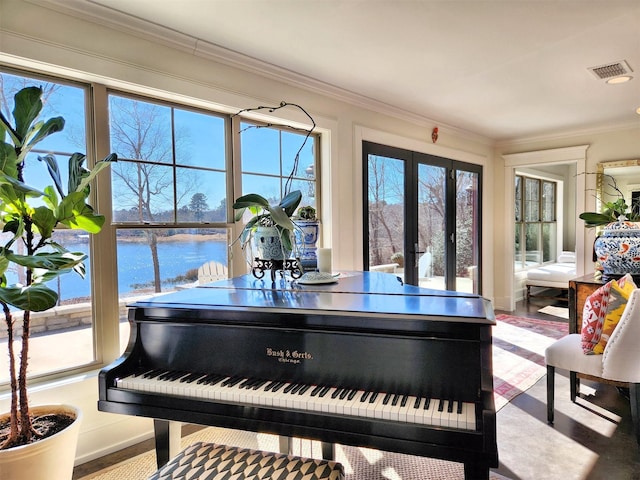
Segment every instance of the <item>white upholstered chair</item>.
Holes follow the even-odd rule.
[[[554,377],[556,368],[564,369],[570,371],[570,397],[573,402],[579,393],[579,382],[576,373],[585,374],[587,379],[600,380],[628,383],[629,389],[634,432],[640,446],[640,289],[636,289],[631,294],[620,320],[601,355],[584,355],[581,345],[581,334],[577,333],[568,335],[557,341],[546,349],[545,354],[547,369],[547,412],[549,424],[554,422]]]

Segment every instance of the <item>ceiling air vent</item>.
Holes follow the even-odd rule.
[[[606,80],[615,77],[632,73],[632,70],[626,61],[622,60],[622,61],[617,62],[589,68],[590,71],[598,78],[602,80]]]

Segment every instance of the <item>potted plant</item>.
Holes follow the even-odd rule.
[[[0,219],[3,230],[10,237],[0,248],[0,301],[7,326],[10,388],[11,392],[10,412],[0,422],[0,470],[2,478],[54,479],[71,477],[77,440],[78,414],[76,409],[67,406],[52,414],[47,408],[30,407],[28,399],[27,368],[29,353],[31,312],[45,311],[55,306],[58,300],[58,294],[45,283],[72,270],[84,277],[85,254],[69,251],[51,238],[59,225],[93,234],[100,232],[105,218],[96,214],[87,201],[90,193],[89,186],[94,177],[117,159],[114,153],[97,163],[91,171],[84,168],[85,155],[76,152],[70,157],[68,185],[64,189],[56,158],[52,155],[38,156],[39,164],[27,156],[34,147],[46,137],[63,129],[65,120],[60,116],[43,121],[39,119],[42,108],[42,88],[28,87],[16,93],[12,124],[0,111]],[[46,168],[53,183],[41,190],[28,184],[25,178],[28,163],[29,168]],[[75,434],[69,458],[63,458],[57,443],[72,428]],[[24,284],[9,284],[10,272],[23,271]],[[19,358],[14,351],[14,341],[21,330]],[[47,428],[35,427],[41,420],[37,415],[45,416]],[[46,463],[45,455],[52,455],[53,465]],[[45,468],[43,473],[35,472],[36,467]]]
[[[622,196],[614,201],[604,202],[602,212],[584,212],[579,215],[580,219],[584,220],[586,228],[592,228],[606,225],[619,220],[622,215],[626,221],[636,222],[640,221],[640,216],[631,209],[629,207]]]
[[[619,278],[628,273],[632,274],[635,281],[640,281],[640,229],[637,222],[640,221],[640,214],[637,213],[638,209],[630,208],[626,203],[623,195],[613,179],[611,186],[617,192],[618,198],[614,201],[603,202],[602,212],[583,212],[578,217],[585,221],[586,228],[604,227],[601,234],[596,237],[594,244],[594,256],[593,260],[598,262],[601,266],[604,280]]]
[[[315,271],[317,267],[317,249],[316,245],[319,237],[319,222],[316,216],[316,209],[312,206],[307,205],[299,208],[296,216],[294,222],[296,226],[295,235],[296,246],[299,253],[302,266],[304,270],[310,270]]]
[[[257,252],[258,258],[265,260],[275,260],[282,261],[288,258],[293,248],[292,234],[296,228],[291,218],[298,206],[302,198],[301,190],[296,190],[289,193],[276,205],[271,205],[267,199],[256,192],[238,197],[232,207],[236,211],[235,220],[240,221],[248,209],[253,215],[244,226],[238,238],[243,249],[247,247],[252,240]]]

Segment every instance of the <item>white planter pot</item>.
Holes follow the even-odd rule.
[[[258,227],[254,233],[254,245],[258,253],[258,257],[264,260],[283,260],[289,257],[291,252],[283,248],[279,232],[276,227]]]
[[[0,451],[0,479],[5,480],[71,480],[73,471],[80,424],[82,415],[80,410],[72,406],[66,405],[45,405],[30,408],[32,415],[40,415],[48,413],[65,413],[76,417],[75,421],[65,429],[52,436],[31,444],[12,448]]]

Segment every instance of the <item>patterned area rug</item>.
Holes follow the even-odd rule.
[[[421,457],[385,452],[369,449],[336,445],[336,461],[340,462],[344,467],[347,480],[464,480],[463,464]],[[199,441],[270,451],[278,451],[278,436],[213,427],[209,427],[181,439],[183,448]],[[155,472],[155,452],[147,452],[91,475],[84,477],[80,480],[144,480]],[[307,457],[321,458],[321,447],[319,442],[304,440],[294,440],[293,444],[294,454]],[[495,472],[491,472],[490,480],[508,480],[507,478]]]
[[[545,313],[545,314],[567,319],[569,318],[569,309],[566,307],[550,306],[546,306],[538,310],[541,313]]]
[[[560,321],[552,321],[523,318],[502,314],[496,316],[497,324],[493,331],[493,357],[494,393],[497,411],[503,407],[512,399],[532,386],[547,373],[544,359],[544,350],[556,340],[568,334],[568,323]]]

